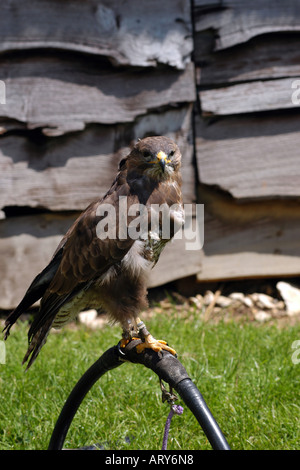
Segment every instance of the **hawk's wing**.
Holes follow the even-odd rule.
[[[111,266],[122,260],[135,241],[128,238],[120,240],[119,238],[108,238],[102,239],[97,236],[97,225],[104,216],[97,215],[100,204],[111,204],[116,210],[116,234],[118,234],[118,190],[102,200],[92,203],[80,217],[75,222],[69,230],[59,246],[58,251],[62,250],[61,260],[57,270],[42,299],[40,311],[38,315],[35,319],[29,331],[29,340],[45,322],[47,318],[54,318],[56,314],[65,303],[69,301],[83,289],[88,288],[91,282],[107,272]]]
[[[26,361],[32,352],[32,356],[28,367],[32,363],[45,341],[57,313],[64,304],[69,301],[83,289],[87,288],[93,280],[106,273],[111,266],[121,260],[129,250],[134,242],[129,238],[123,239],[113,238],[100,239],[97,235],[97,225],[104,216],[99,214],[98,208],[103,204],[111,204],[116,210],[118,215],[118,208],[119,194],[128,195],[129,189],[125,182],[116,180],[112,187],[103,199],[92,203],[79,217],[70,228],[61,241],[49,264],[34,280],[20,303],[5,321],[6,339],[9,334],[9,330],[19,317],[23,313],[35,302],[42,297],[41,306],[28,332],[28,339],[31,344],[24,359]],[[118,235],[118,217],[116,217],[116,232]]]

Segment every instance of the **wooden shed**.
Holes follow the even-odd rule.
[[[11,0],[2,4],[0,22],[0,161],[0,309],[10,309],[17,304],[31,280],[47,263],[61,238],[74,219],[92,200],[105,192],[111,183],[120,159],[138,139],[150,135],[166,134],[178,142],[183,155],[183,184],[184,202],[205,204],[204,245],[202,251],[185,250],[185,240],[177,240],[165,250],[149,279],[149,287],[194,275],[200,281],[257,277],[298,275],[300,271],[300,161],[298,155],[300,140],[299,100],[300,76],[300,16],[296,0],[284,2],[255,0],[250,3],[242,0],[138,0],[22,0]]]

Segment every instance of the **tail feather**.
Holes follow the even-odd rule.
[[[68,294],[62,295],[46,293],[41,302],[40,309],[31,326],[28,332],[28,338],[29,344],[28,349],[23,360],[23,365],[28,359],[29,361],[26,370],[32,365],[46,341],[50,330],[56,318],[56,315],[62,306],[73,298],[84,286],[80,285]],[[91,283],[87,283],[88,286]]]
[[[54,316],[48,319],[44,324],[35,334],[30,342],[26,353],[22,362],[22,364],[28,361],[26,369],[27,371],[37,357],[42,347],[45,343],[53,322],[54,320]]]
[[[24,312],[43,296],[47,289],[56,272],[61,260],[62,252],[62,248],[55,256],[42,272],[38,274],[29,287],[23,298],[17,307],[13,310],[5,321],[5,325],[3,331],[5,334],[4,339],[7,339],[10,333],[10,329],[20,316]]]

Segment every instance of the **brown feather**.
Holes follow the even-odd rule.
[[[61,241],[54,254],[51,263],[60,254],[59,262],[51,272],[43,289],[40,309],[29,331],[29,347],[23,361],[29,360],[28,367],[32,364],[46,340],[51,327],[60,327],[82,310],[88,308],[104,308],[112,320],[120,323],[125,331],[128,326],[128,322],[134,320],[147,304],[146,273],[157,261],[162,249],[173,235],[182,222],[181,178],[180,174],[181,154],[176,144],[169,138],[158,136],[139,140],[127,157],[120,162],[119,171],[111,187],[104,197],[91,203],[70,228]],[[141,203],[147,206],[148,240],[132,240],[127,233],[125,239],[113,238],[100,239],[97,235],[97,225],[101,220],[98,210],[104,203],[114,206],[117,216],[115,233],[119,235],[119,226],[120,196],[125,196],[128,210],[133,204]],[[176,203],[180,211],[170,212],[170,217],[174,224],[170,236],[163,240],[160,232],[160,240],[152,239],[151,230],[151,205],[156,204],[161,205],[165,203],[170,207]],[[7,318],[6,325],[8,330],[22,312],[21,306],[14,315]],[[163,154],[167,158],[164,165],[158,160],[158,154]],[[127,216],[127,223],[132,222],[136,216]],[[179,223],[173,222],[179,217]],[[29,304],[23,300],[20,304]]]

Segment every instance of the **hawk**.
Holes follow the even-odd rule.
[[[45,343],[51,327],[59,328],[76,317],[79,312],[91,308],[106,310],[111,322],[118,322],[123,330],[122,347],[135,336],[142,338],[142,342],[138,347],[138,352],[142,352],[146,347],[159,351],[164,348],[175,355],[174,350],[163,341],[156,340],[145,328],[138,315],[147,305],[147,273],[157,262],[161,252],[166,244],[182,226],[184,222],[180,176],[181,154],[179,148],[172,139],[162,136],[145,137],[136,143],[127,157],[121,160],[116,177],[107,193],[101,198],[91,203],[72,225],[60,242],[49,264],[36,276],[19,304],[6,320],[4,329],[6,340],[12,326],[21,314],[40,299],[40,307],[28,332],[28,349],[22,363],[28,362],[27,369],[31,366]],[[115,218],[112,231],[115,236],[104,236],[112,232],[99,233],[99,226],[103,226],[110,221],[107,214],[109,208],[113,208]],[[140,226],[147,227],[144,232],[136,230],[137,236],[130,236],[130,226],[136,223],[142,212],[145,218],[139,218]],[[169,230],[163,230],[164,219],[161,207],[167,208]],[[120,222],[125,217],[126,231],[120,229]],[[157,222],[155,231],[152,223],[154,214]],[[127,214],[121,204],[126,200]],[[137,207],[145,211],[133,211]]]

